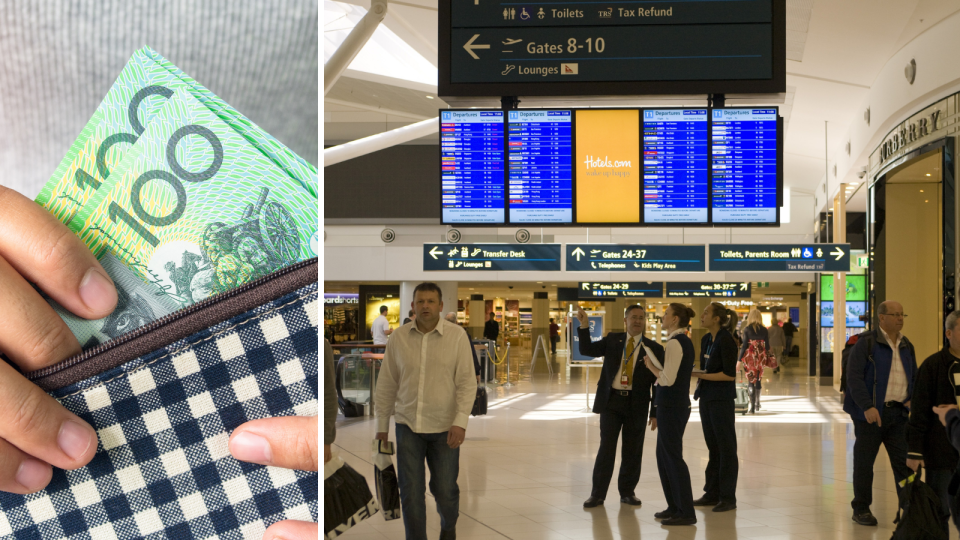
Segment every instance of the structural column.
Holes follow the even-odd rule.
[[[482,294],[471,294],[468,309],[469,313],[469,317],[467,325],[467,329],[472,338],[477,339],[482,339],[484,327],[486,321],[485,304],[484,298]]]
[[[532,351],[537,352],[537,356],[534,358],[533,373],[544,373],[548,372],[546,363],[542,359],[544,352],[549,362],[555,364],[555,360],[550,354],[549,319],[549,300],[547,291],[533,292],[532,310],[531,345]],[[536,351],[537,343],[542,335],[542,343],[540,351]],[[545,345],[546,351],[542,350]]]
[[[624,319],[624,312],[627,306],[635,303],[622,298],[618,298],[612,302],[605,303],[605,308],[604,327],[603,334],[605,335],[609,332],[613,331],[618,332],[625,332]]]
[[[832,385],[839,389],[841,377],[842,351],[846,342],[846,308],[845,304],[846,288],[846,272],[838,272],[834,274],[833,285],[834,292],[833,309],[834,320],[833,353],[833,373],[832,380],[821,377],[821,385]],[[834,200],[833,224],[834,230],[834,243],[846,243],[846,201],[845,184],[841,183],[839,187],[839,191]]]

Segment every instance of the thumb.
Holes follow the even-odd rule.
[[[318,416],[310,417],[280,417],[255,420],[244,424],[237,428],[231,436],[229,443],[230,452],[238,460],[265,465],[301,470],[318,471]]]

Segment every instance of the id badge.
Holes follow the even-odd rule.
[[[624,386],[628,385],[628,377],[626,373],[622,373],[621,375],[621,379],[620,383],[623,387]]]

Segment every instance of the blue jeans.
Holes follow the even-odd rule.
[[[424,460],[429,468],[431,476],[429,486],[441,518],[441,531],[455,531],[459,511],[459,488],[457,482],[459,471],[459,448],[451,449],[447,443],[448,432],[438,433],[415,433],[406,425],[397,422],[396,426],[398,481],[406,540],[426,540],[426,511],[425,496],[426,486]]]

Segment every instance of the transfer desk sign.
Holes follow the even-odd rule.
[[[560,244],[450,244],[436,243],[423,245],[423,271],[561,271],[560,257],[561,253]]]

